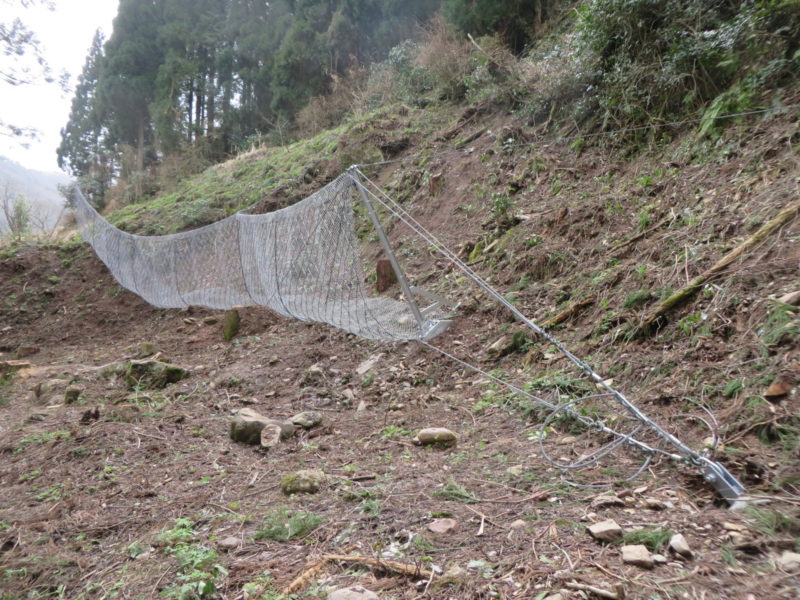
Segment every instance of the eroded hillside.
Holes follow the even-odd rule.
[[[363,341],[326,326],[290,321],[259,308],[240,309],[241,327],[230,342],[223,339],[225,315],[202,309],[158,311],[119,287],[82,242],[7,250],[0,262],[2,361],[18,359],[31,364],[2,374],[2,500],[0,514],[3,597],[137,598],[172,597],[278,598],[292,580],[313,567],[296,587],[296,597],[319,597],[336,588],[359,584],[385,598],[592,597],[590,585],[618,598],[796,598],[798,423],[799,322],[797,305],[800,222],[795,216],[707,281],[696,294],[643,332],[637,327],[659,304],[798,201],[797,114],[776,112],[740,119],[711,142],[688,130],[663,145],[623,152],[608,144],[547,136],[490,107],[456,114],[405,107],[381,112],[287,148],[255,150],[184,183],[172,194],[114,215],[115,222],[143,233],[168,232],[210,222],[253,202],[257,211],[283,206],[318,188],[352,163],[390,162],[362,170],[525,314],[543,324],[651,416],[700,449],[710,434],[694,417],[704,404],[717,419],[720,442],[715,454],[760,503],[732,513],[694,469],[657,459],[637,480],[601,491],[568,486],[539,455],[541,410],[417,343],[393,344]],[[570,376],[563,361],[396,221],[386,220],[391,242],[413,281],[459,302],[461,318],[436,343],[488,371],[543,395],[585,385]],[[232,413],[244,407],[280,420],[308,410],[322,414],[322,422],[266,450],[232,441],[228,434]],[[165,385],[126,376],[126,364],[139,358],[167,362],[187,369],[187,378]],[[326,476],[317,493],[285,495],[281,480],[301,469],[322,470]],[[559,457],[595,434],[565,424],[543,430]],[[459,435],[456,447],[434,449],[412,445],[413,434],[425,426],[447,427]],[[619,544],[643,544],[660,557],[652,568],[623,563]],[[594,540],[585,527],[605,519],[616,520],[625,537],[607,542]],[[625,476],[629,465],[622,458],[582,475],[595,480]],[[684,535],[691,552],[682,555],[666,547],[676,533]],[[381,255],[375,239],[369,245],[370,261]]]

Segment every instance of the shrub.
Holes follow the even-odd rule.
[[[447,19],[463,32],[478,36],[498,33],[513,51],[519,53],[532,41],[542,26],[543,22],[549,18],[558,6],[565,3],[557,0],[477,0],[446,0],[443,4],[443,12]]]
[[[725,1],[691,0],[590,0],[580,10],[579,30],[584,50],[594,57],[594,78],[598,88],[597,100],[603,113],[602,125],[627,126],[692,111],[723,94],[737,81],[743,82],[745,92],[721,100],[719,106],[729,109],[753,107],[752,95],[764,93],[762,86],[773,87],[781,84],[796,67],[800,14],[800,0]]]

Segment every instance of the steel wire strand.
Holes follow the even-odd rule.
[[[589,367],[589,365],[573,354],[559,341],[529,319],[443,244],[400,205],[356,167],[352,167],[355,172],[374,189],[378,191],[379,195],[366,188],[373,198],[449,260],[488,294],[506,308],[524,324],[553,345],[585,374],[615,397],[618,402],[634,417],[652,429],[663,439],[671,444],[680,451],[682,456],[669,455],[675,458],[683,458],[694,464],[705,464],[707,460],[647,417],[618,391],[607,384],[603,378]]]

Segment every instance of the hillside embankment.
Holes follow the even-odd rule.
[[[539,455],[539,437],[546,435],[560,457],[597,434],[559,424],[540,430],[543,413],[490,381],[415,343],[395,344],[363,341],[323,325],[293,322],[257,307],[239,309],[240,327],[225,341],[226,315],[204,309],[158,311],[118,285],[81,241],[5,250],[0,263],[0,334],[2,441],[0,532],[2,598],[132,598],[171,597],[278,598],[297,576],[296,597],[314,597],[356,583],[386,598],[590,597],[625,598],[795,598],[797,586],[798,421],[800,220],[796,213],[752,244],[644,330],[640,326],[660,305],[798,201],[797,113],[775,112],[740,118],[712,141],[687,130],[663,144],[621,150],[608,143],[540,135],[503,110],[425,110],[406,107],[381,110],[289,147],[257,149],[179,184],[175,191],[111,215],[120,226],[151,235],[190,228],[254,203],[253,211],[272,209],[304,197],[353,163],[392,162],[362,169],[524,313],[551,330],[647,413],[697,449],[708,443],[700,403],[717,418],[717,456],[759,502],[732,513],[693,469],[658,459],[637,479],[603,491],[569,486]],[[547,397],[582,387],[551,348],[521,327],[399,223],[386,219],[389,238],[412,280],[459,302],[460,319],[437,343],[495,375]],[[244,407],[279,420],[312,410],[323,420],[266,450],[229,439],[231,414]],[[188,371],[174,384],[130,375],[130,360],[168,362]],[[412,444],[415,432],[432,425],[457,432],[458,445],[437,450]],[[316,493],[287,495],[281,490],[298,470],[321,470],[326,475]],[[591,480],[618,479],[630,472],[624,456],[580,475]],[[608,518],[623,531],[599,542],[585,528]],[[620,545],[646,545],[647,557],[634,564],[623,563]],[[367,265],[381,256],[377,240],[365,237]],[[690,550],[669,549],[673,534],[683,534]]]

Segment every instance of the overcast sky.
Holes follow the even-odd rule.
[[[0,82],[0,110],[3,121],[22,127],[36,127],[39,131],[39,140],[30,141],[28,149],[21,147],[18,141],[0,134],[0,154],[29,168],[44,171],[58,171],[56,150],[60,142],[60,130],[68,120],[73,90],[80,74],[95,32],[99,27],[107,38],[111,33],[113,19],[116,15],[119,0],[54,0],[55,10],[49,11],[39,6],[22,9],[19,0],[0,0],[3,22],[9,22],[18,15],[30,29],[36,33],[44,54],[55,74],[65,69],[70,75],[70,92],[64,94],[57,84],[43,84],[12,86]],[[0,57],[4,62],[9,57]]]

